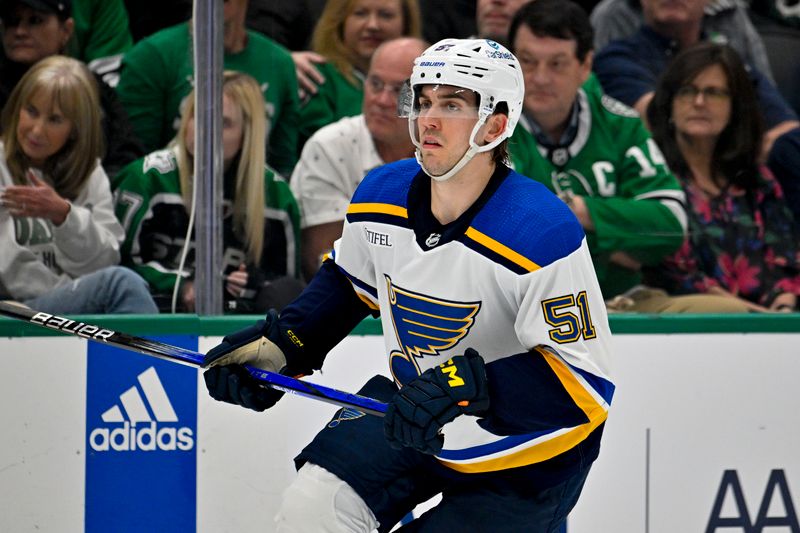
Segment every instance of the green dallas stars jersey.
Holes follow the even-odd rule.
[[[667,167],[662,154],[634,110],[600,92],[598,87],[590,85],[578,91],[579,110],[578,131],[571,144],[552,151],[550,155],[537,142],[522,120],[510,140],[509,148],[514,170],[542,183],[557,193],[570,192],[583,197],[595,227],[594,231],[587,231],[587,238],[597,274],[605,298],[611,298],[639,283],[640,273],[611,262],[613,252],[624,252],[642,264],[653,265],[682,245],[686,230],[685,197],[678,181]]]
[[[125,229],[126,237],[121,249],[122,263],[139,273],[147,282],[159,308],[165,311],[170,309],[171,297],[185,240],[189,217],[181,195],[176,156],[172,149],[158,150],[131,163],[120,171],[115,180],[115,213]],[[242,231],[233,231],[232,205],[234,176],[225,177],[223,209],[223,267],[226,275],[245,263],[251,280],[270,280],[283,276],[299,277],[299,209],[286,181],[269,168],[265,168],[264,242],[260,265],[251,265],[246,255]],[[189,280],[194,277],[194,242],[191,242],[182,277]],[[243,297],[253,299],[256,295],[254,290]],[[225,292],[226,301],[231,297]]]
[[[119,82],[116,88],[120,100],[128,113],[132,127],[149,152],[165,147],[176,134],[183,100],[192,90],[194,83],[192,39],[189,23],[181,23],[155,33],[140,41],[124,55]],[[234,54],[223,54],[224,69],[244,72],[256,79],[262,88],[268,120],[267,163],[287,177],[296,163],[299,107],[295,69],[290,53],[272,40],[256,32],[249,31],[246,49]]]

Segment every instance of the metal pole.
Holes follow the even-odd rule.
[[[195,171],[194,184],[196,188],[195,257],[196,268],[195,275],[196,311],[198,315],[217,315],[223,312],[222,263],[222,186],[223,168],[221,154],[223,43],[223,12],[221,0],[194,0],[193,33],[195,96]]]

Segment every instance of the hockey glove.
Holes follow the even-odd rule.
[[[283,392],[268,388],[250,376],[248,372],[240,366],[245,364],[276,373],[285,372],[287,363],[286,358],[282,350],[268,338],[277,320],[277,313],[271,309],[265,319],[244,329],[224,337],[221,343],[209,351],[204,358],[203,367],[210,367],[204,373],[205,382],[210,395],[216,400],[239,405],[258,411],[262,411],[274,405],[282,396]]]
[[[443,426],[462,414],[479,415],[485,412],[489,407],[488,384],[483,358],[473,349],[468,348],[463,356],[456,356],[440,366],[429,369],[400,389],[388,404],[384,420],[384,433],[390,445],[396,449],[406,446],[427,454],[435,454],[440,452],[444,443],[444,438],[440,431]]]

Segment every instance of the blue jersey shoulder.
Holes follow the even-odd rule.
[[[500,245],[497,248],[512,251],[501,254],[516,257],[514,253],[522,256],[515,261],[525,263],[524,258],[539,267],[544,267],[570,254],[580,247],[585,235],[582,226],[567,205],[543,185],[512,170],[499,188],[472,222],[472,228]]]
[[[420,171],[420,167],[416,160],[412,158],[389,163],[378,167],[369,172],[359,185],[356,190],[351,201],[352,204],[361,203],[373,203],[388,204],[406,207],[409,188],[415,175]]]

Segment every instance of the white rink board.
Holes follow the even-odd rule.
[[[799,334],[696,334],[692,335],[615,335],[614,377],[618,387],[600,454],[580,501],[569,522],[568,533],[665,533],[706,531],[725,470],[735,470],[752,523],[756,519],[772,471],[780,471],[784,482],[772,491],[767,517],[786,517],[791,510],[800,511],[800,431],[795,424],[800,410],[800,367]],[[86,408],[86,341],[73,338],[29,338],[0,338],[0,493],[0,531],[83,531]],[[262,415],[210,400],[198,378],[197,485],[197,530],[203,533],[273,531],[271,519],[279,504],[280,493],[294,476],[292,458],[337,409],[331,405],[287,395],[274,409]],[[379,336],[347,338],[328,358],[323,373],[313,376],[312,381],[354,392],[371,374],[384,371],[383,344]],[[730,489],[718,515],[729,518],[742,516]],[[200,338],[201,352],[218,342],[219,338]],[[767,527],[770,533],[792,532],[789,527]],[[744,529],[720,528],[719,533],[736,532]]]

